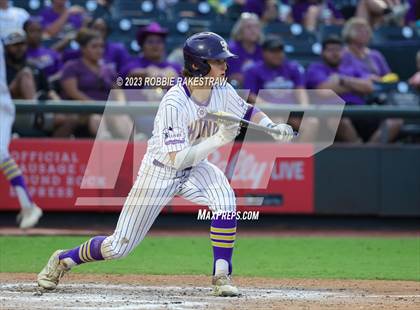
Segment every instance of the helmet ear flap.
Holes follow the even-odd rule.
[[[210,72],[211,67],[210,66],[205,59],[201,59],[192,55],[186,54],[185,57],[185,67],[190,74],[194,77],[202,77],[206,75]]]
[[[198,75],[199,77],[203,77],[207,75],[210,71],[211,70],[211,66],[208,64],[207,60],[202,60],[198,66],[199,67],[198,72],[199,73]]]

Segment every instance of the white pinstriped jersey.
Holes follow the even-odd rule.
[[[0,163],[9,158],[10,154],[9,155],[8,147],[10,142],[11,134],[11,128],[14,121],[15,113],[15,107],[12,101],[9,91],[7,83],[4,55],[3,45],[0,39]]]
[[[167,166],[171,165],[168,153],[178,151],[197,143],[202,139],[208,138],[217,132],[218,128],[215,122],[203,119],[207,112],[211,112],[222,111],[231,113],[239,117],[243,118],[249,106],[236,92],[230,84],[226,83],[226,85],[213,86],[209,99],[204,103],[197,103],[191,97],[187,87],[183,84],[174,85],[165,95],[162,99],[154,122],[154,127],[152,136],[149,140],[147,150],[143,162],[150,165],[157,161]]]
[[[5,107],[6,105],[9,109],[13,107],[13,105],[8,88],[6,75],[6,71],[4,55],[4,49],[3,44],[0,40],[0,107]]]

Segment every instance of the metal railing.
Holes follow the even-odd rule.
[[[36,101],[14,100],[17,113],[43,113],[47,112],[58,113],[78,113],[83,114],[102,113],[106,110],[107,113],[120,114],[149,114],[154,115],[158,108],[158,103],[142,102],[141,101],[131,102],[126,105],[122,105],[121,102],[111,101],[87,101],[83,102],[66,100],[54,101]],[[420,119],[420,106],[409,106],[405,107],[397,106],[378,106],[370,105],[368,106],[346,106],[342,113],[342,117],[357,118],[381,119],[390,118]],[[278,116],[290,112],[294,115],[302,115],[307,112],[307,115],[321,117],[336,116],[338,111],[343,109],[332,105],[316,105],[304,107],[297,105],[292,105],[262,104],[257,106],[271,116]]]

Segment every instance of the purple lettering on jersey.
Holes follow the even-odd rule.
[[[207,138],[213,135],[217,132],[219,127],[218,127],[217,123],[209,120],[207,120],[200,119],[193,122],[193,123],[188,126],[189,138],[190,141],[193,141],[199,138]]]
[[[174,128],[171,127],[164,129],[163,133],[164,137],[164,141],[165,145],[178,144],[185,143],[185,135],[182,129],[180,128]]]

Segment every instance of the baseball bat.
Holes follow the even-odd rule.
[[[268,133],[280,134],[279,130],[272,128],[266,127],[255,123],[238,117],[232,114],[225,112],[207,112],[206,117],[213,120],[219,120],[231,122],[235,123],[239,123],[239,126],[243,127],[247,127],[255,130],[262,131]],[[298,132],[294,132],[294,136],[298,136]]]

